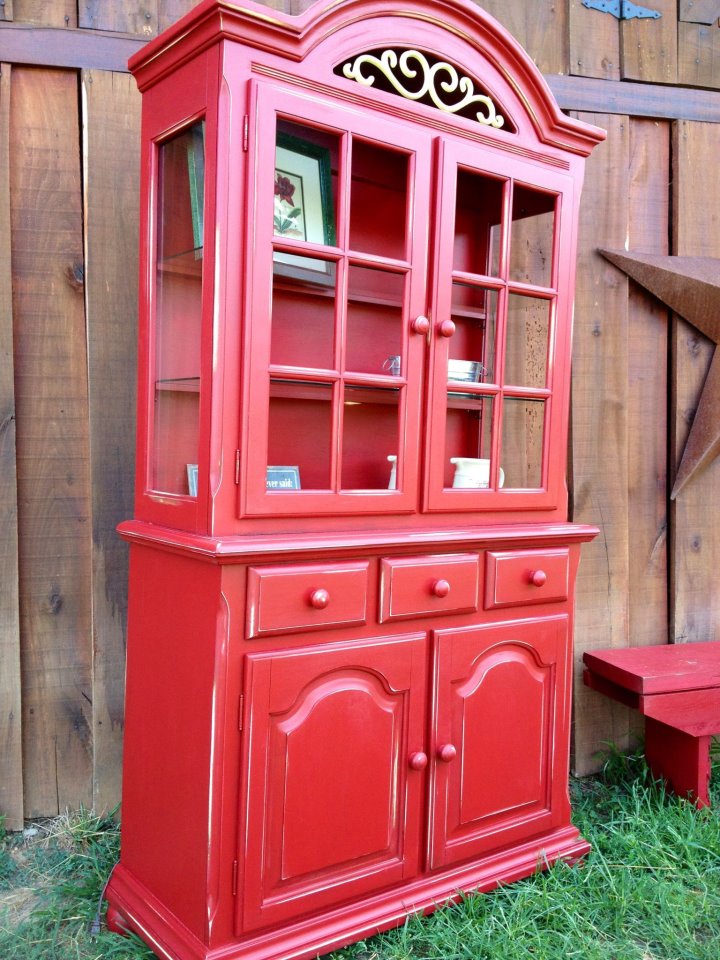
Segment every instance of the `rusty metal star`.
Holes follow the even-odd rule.
[[[720,332],[720,259],[707,257],[669,256],[634,254],[617,251],[601,250],[602,255],[683,318],[717,345]],[[715,350],[713,356],[670,495],[673,500],[694,474],[707,465],[720,453],[720,351]]]

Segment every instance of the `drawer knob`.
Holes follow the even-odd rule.
[[[547,579],[547,575],[545,571],[541,570],[536,570],[531,573],[530,578],[530,583],[537,587],[542,587],[546,583]]]
[[[324,589],[315,589],[310,595],[309,602],[312,607],[319,610],[326,608],[330,600],[330,596],[328,591]]]
[[[439,334],[444,338],[451,338],[454,334],[456,330],[455,323],[451,320],[448,319],[439,324],[438,329]]]
[[[421,771],[427,766],[428,758],[426,754],[422,751],[413,753],[410,757],[409,762],[410,768],[417,771]]]
[[[412,332],[417,334],[426,335],[430,328],[430,321],[426,316],[420,315],[413,320],[411,326]]]
[[[450,592],[450,584],[447,580],[439,579],[432,584],[431,591],[434,596],[440,598],[446,598]]]
[[[437,750],[437,755],[438,759],[445,763],[448,763],[455,759],[457,755],[457,748],[452,744],[448,743],[438,747]]]

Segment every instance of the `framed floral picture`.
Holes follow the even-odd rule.
[[[276,146],[273,220],[274,236],[314,243],[334,245],[335,239],[332,199],[330,156],[328,148],[278,131]],[[327,283],[334,274],[334,262],[277,251],[274,256],[275,272]]]

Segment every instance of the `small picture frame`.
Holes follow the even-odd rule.
[[[196,498],[198,494],[198,464],[186,464],[189,495]]]
[[[266,491],[281,492],[301,489],[299,470],[299,466],[268,466],[266,476]]]
[[[330,151],[325,147],[279,131],[277,135],[275,161],[273,226],[274,236],[334,246],[335,238],[331,178]],[[276,251],[274,255],[274,273],[314,282],[332,283],[334,278],[334,262]]]

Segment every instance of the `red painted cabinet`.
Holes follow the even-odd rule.
[[[603,133],[561,114],[533,63],[505,31],[470,0],[321,1],[296,19],[249,1],[205,0],[130,63],[143,95],[138,441],[135,516],[119,528],[131,545],[122,855],[107,890],[111,926],[134,929],[167,960],[274,960],[315,956],[434,908],[462,891],[487,890],[588,850],[571,821],[567,791],[574,584],[581,546],[597,531],[568,522],[565,472],[575,235],[584,160]]]

